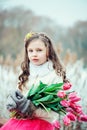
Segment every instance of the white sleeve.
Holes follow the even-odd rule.
[[[37,109],[36,110],[34,114],[34,117],[38,117],[39,118],[47,121],[51,123],[55,120],[58,119],[58,114],[56,112],[50,111],[48,112],[43,109],[39,108]]]
[[[53,83],[62,83],[63,81],[62,77],[56,76],[55,77],[53,81]]]
[[[63,80],[62,76],[58,76],[55,72],[54,70],[49,76],[49,84],[51,84],[55,83],[53,84],[58,83],[62,83],[63,81]]]

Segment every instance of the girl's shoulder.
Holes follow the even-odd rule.
[[[49,76],[52,80],[52,83],[58,83],[63,82],[63,80],[62,76],[60,76],[57,74],[56,74],[55,70],[52,72],[51,73]]]
[[[60,76],[56,74],[55,70],[53,70],[51,71],[46,75],[44,77],[40,77],[40,79],[43,83],[50,84],[63,82],[62,76],[61,78]]]

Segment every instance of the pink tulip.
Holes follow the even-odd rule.
[[[62,106],[67,107],[69,107],[69,102],[65,100],[63,100],[60,102]]]
[[[76,109],[76,103],[70,102],[68,103],[70,103],[70,107],[73,109]]]
[[[67,113],[68,112],[75,113],[75,112],[72,108],[68,107],[69,108],[66,108]]]
[[[77,97],[76,93],[77,94],[76,92],[73,92],[69,94],[68,97],[70,99],[76,98]]]
[[[83,113],[82,108],[80,105],[76,105],[75,107],[75,111],[79,114],[82,114]]]
[[[66,115],[63,119],[63,121],[66,126],[70,125],[71,121],[70,120]]]
[[[53,127],[60,129],[61,127],[60,123],[56,120],[56,121],[53,122]]]
[[[69,112],[68,111],[67,116],[71,121],[75,121],[76,119],[76,117],[73,113]]]
[[[81,100],[81,98],[76,95],[76,92],[72,92],[74,93],[70,93],[68,96],[69,100],[72,102],[77,102]]]
[[[81,115],[80,118],[81,121],[87,122],[87,115]]]
[[[71,83],[65,83],[63,86],[63,90],[67,90],[71,88],[72,84],[71,86]]]
[[[81,98],[80,97],[76,97],[72,99],[70,99],[70,102],[77,102],[81,100]]]
[[[79,105],[73,102],[68,102],[70,103],[70,107],[76,112],[79,114],[80,114],[84,113],[82,111],[82,107]]]
[[[66,96],[65,92],[63,91],[59,91],[57,94],[58,97],[63,98]]]

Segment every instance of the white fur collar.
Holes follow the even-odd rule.
[[[37,76],[41,76],[41,77],[46,75],[50,72],[53,71],[53,63],[50,61],[48,61],[43,64],[38,66],[31,63],[30,64],[30,76],[37,77]]]

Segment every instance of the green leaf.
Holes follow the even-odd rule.
[[[57,92],[42,92],[46,95],[52,95],[57,96]]]
[[[44,86],[45,88],[46,84],[43,84],[40,80],[40,84],[35,88],[35,86],[33,85],[30,90],[27,96],[27,98],[34,95],[39,92],[39,91],[43,89]]]
[[[49,106],[49,104],[48,107],[50,107],[52,110],[57,111],[57,107],[53,106]]]
[[[36,96],[31,97],[31,101],[36,100],[42,97],[42,94],[41,96],[38,92],[37,94],[34,95]]]
[[[47,103],[46,105],[49,107],[57,107],[58,105],[58,103]]]
[[[40,81],[40,83],[36,90],[36,92],[38,92],[42,90],[46,85],[47,87],[47,84],[45,84]]]
[[[44,87],[39,91],[37,92],[39,93],[43,93],[44,91],[47,87],[47,84],[46,86],[42,86]]]
[[[39,102],[35,100],[36,101],[32,101],[32,102],[35,106],[39,106],[40,102]]]
[[[61,88],[63,84],[64,83],[60,83],[58,84],[52,84],[45,89],[45,92],[50,92],[55,91],[59,89],[61,89]]]
[[[35,101],[41,102],[46,101],[44,102],[48,101],[51,101],[53,97],[53,95],[48,95],[46,96],[41,98]]]
[[[53,100],[48,103],[57,103],[61,101],[63,99],[56,97],[58,98],[56,98]]]
[[[34,84],[33,84],[27,95],[28,100],[29,98],[32,94],[34,90]]]

